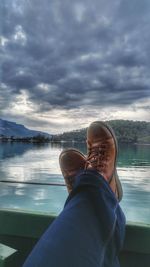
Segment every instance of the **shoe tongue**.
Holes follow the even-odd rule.
[[[101,149],[104,149],[104,147],[107,143],[108,146],[109,139],[103,138],[104,139],[96,138],[98,139],[94,138],[91,140],[89,139],[87,142],[87,148],[90,150],[91,149],[95,150],[93,149],[99,149],[97,150]]]

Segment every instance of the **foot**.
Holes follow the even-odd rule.
[[[86,169],[94,169],[98,171],[105,179],[109,184],[112,190],[115,194],[118,200],[120,201],[122,197],[122,189],[121,184],[118,177],[116,167],[117,156],[118,150],[117,145],[117,141],[114,133],[110,126],[102,122],[97,121],[92,123],[89,127],[87,131],[87,147],[88,153],[86,165]]]
[[[84,155],[82,153],[75,149],[67,149],[62,151],[59,157],[59,160],[60,168],[64,177],[68,192],[70,193],[72,191],[74,182],[75,181],[75,177],[80,170],[84,170],[86,161],[86,159]]]

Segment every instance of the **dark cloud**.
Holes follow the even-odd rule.
[[[0,88],[2,93],[1,98],[1,108],[7,108],[14,99],[13,95],[19,95],[22,89],[26,91],[30,101],[36,104],[39,112],[59,108],[70,109],[88,105],[95,106],[99,105],[105,106],[109,103],[110,106],[123,105],[129,105],[149,95],[149,58],[150,52],[149,47],[150,37],[149,33],[150,15],[150,5],[149,0],[137,0],[127,1],[119,0],[114,1],[108,0],[80,1],[40,0],[24,1],[14,0],[10,1],[6,0],[1,4],[3,14],[2,21],[2,51],[1,55],[2,69],[2,82],[4,86]]]

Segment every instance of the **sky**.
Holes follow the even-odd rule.
[[[75,129],[87,127],[93,120],[106,120],[121,119],[149,121],[150,99],[150,14],[150,0],[84,0],[80,1],[70,0],[3,0],[0,5],[0,118],[20,123],[31,129],[40,130],[50,133],[59,133]]]

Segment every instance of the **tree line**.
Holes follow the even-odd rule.
[[[7,142],[7,141],[12,142],[18,142],[33,143],[44,143],[52,141],[50,140],[52,139],[41,134],[38,134],[38,135],[31,137],[20,137],[12,136],[8,137],[3,135],[0,135],[0,140]]]
[[[108,123],[113,129],[116,135],[118,142],[127,143],[150,143],[150,122],[140,121],[120,120],[111,120],[113,121],[109,121],[105,122]],[[87,128],[83,128],[85,129],[70,131],[72,132],[65,132],[61,134],[55,135],[52,138],[53,141],[72,141],[79,142],[85,141],[86,137]]]
[[[116,135],[118,142],[123,143],[143,143],[150,144],[150,122],[141,121],[119,120],[110,120],[112,121],[107,121],[107,122],[113,129]],[[29,142],[36,143],[57,142],[62,142],[62,141],[66,142],[70,141],[79,142],[85,142],[86,138],[87,127],[83,129],[66,132],[65,132],[61,134],[51,135],[51,137],[48,137],[41,134],[36,135],[38,136],[28,137],[18,137],[12,136],[8,137],[3,135],[0,135],[0,140],[4,141],[15,142]]]

